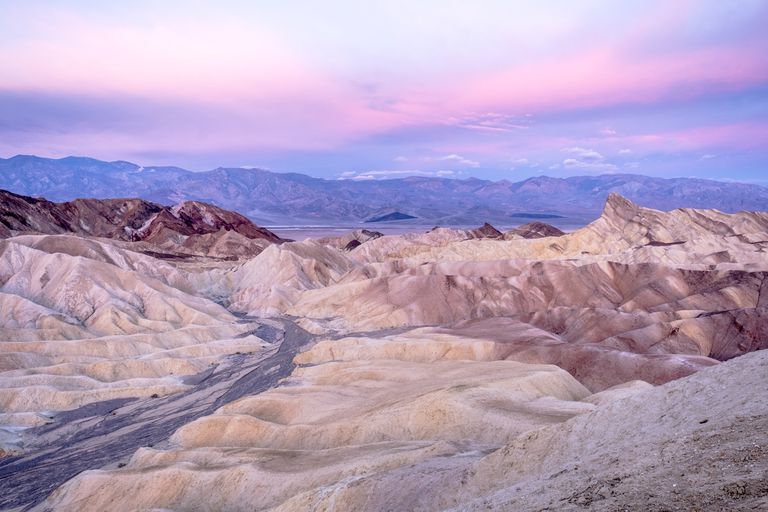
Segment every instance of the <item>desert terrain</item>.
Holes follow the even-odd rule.
[[[0,239],[0,510],[77,511],[192,510],[611,510],[762,510],[768,508],[768,398],[768,213],[695,209],[653,210],[612,193],[595,221],[569,233],[538,221],[502,233],[489,224],[473,229],[437,228],[424,232],[384,236],[373,228],[324,238],[288,241],[232,212],[194,200],[170,207],[136,199],[55,203],[3,192]]]

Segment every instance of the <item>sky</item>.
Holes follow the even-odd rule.
[[[666,177],[692,176],[768,184],[768,0],[518,1],[509,0],[335,1],[193,1],[0,0],[0,158],[29,153],[53,158],[74,155],[201,170],[219,167],[256,167],[342,179],[381,179],[411,175],[518,180],[537,175],[560,176],[629,173]]]

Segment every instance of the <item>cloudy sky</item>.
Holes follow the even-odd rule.
[[[80,155],[133,161],[144,165],[173,164],[199,171],[219,166],[259,166],[278,171],[296,171],[329,178],[376,179],[410,174],[518,179],[543,174],[558,176],[629,172],[660,176],[695,176],[768,183],[768,1],[555,1],[517,2],[509,0],[341,1],[160,1],[32,0],[25,2],[0,0],[0,158],[26,153],[54,157]]]

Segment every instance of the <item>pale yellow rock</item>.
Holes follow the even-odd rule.
[[[222,306],[205,297],[191,295],[194,287],[188,273],[154,258],[133,252],[110,242],[65,235],[49,236],[27,235],[0,241],[0,407],[5,425],[30,426],[28,413],[69,410],[89,403],[116,398],[142,397],[172,393],[187,389],[181,378],[203,371],[225,354],[263,350],[263,339],[246,335],[256,324],[242,323]]]
[[[392,361],[330,362],[296,370],[290,380],[279,388],[226,405],[213,414],[186,425],[171,438],[178,447],[164,451],[144,449],[136,453],[126,468],[117,471],[87,471],[54,494],[48,504],[59,510],[95,510],[108,504],[115,510],[131,510],[157,507],[190,510],[221,508],[229,510],[251,510],[272,507],[308,489],[360,478],[427,460],[464,461],[463,457],[476,458],[486,450],[533,428],[554,423],[593,410],[594,406],[581,401],[590,393],[565,372],[552,366],[530,365],[505,361],[485,362],[448,361],[429,363],[407,363]]]

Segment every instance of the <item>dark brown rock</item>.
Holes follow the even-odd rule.
[[[520,226],[509,231],[508,233],[520,236],[527,239],[531,239],[549,237],[558,237],[564,235],[565,233],[556,227],[546,223],[538,221],[534,221]]]
[[[491,238],[496,239],[503,238],[503,233],[498,230],[490,224],[486,222],[482,226],[471,231],[475,238]]]
[[[23,196],[0,190],[0,237],[5,238],[19,234],[72,234],[135,242],[141,241],[159,245],[176,244],[189,246],[185,241],[194,240],[205,235],[216,237],[232,232],[245,239],[281,243],[281,239],[269,230],[258,226],[242,215],[205,203],[189,201],[170,207],[138,199],[78,199],[70,202],[56,203],[43,199]],[[211,240],[206,240],[207,245],[213,245]]]

